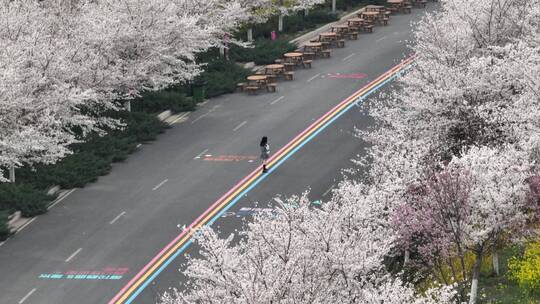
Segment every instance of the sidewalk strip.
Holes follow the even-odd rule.
[[[132,303],[139,294],[180,254],[192,243],[192,235],[203,226],[210,225],[264,179],[296,152],[334,121],[372,93],[394,79],[411,66],[416,55],[412,55],[359,90],[348,98],[341,102],[313,123],[310,126],[272,156],[269,161],[269,173],[262,175],[260,166],[245,177],[212,205],[171,242],[166,246],[127,283],[108,303],[111,304]]]

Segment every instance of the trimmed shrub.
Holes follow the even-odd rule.
[[[30,217],[44,213],[47,211],[47,203],[53,199],[42,191],[36,189],[30,185],[20,184],[5,183],[0,185],[0,210],[4,210],[21,211],[21,214],[26,217]]]
[[[251,71],[247,70],[233,62],[222,59],[215,59],[208,63],[204,72],[199,77],[198,81],[206,82],[206,97],[210,98],[227,93],[231,93],[235,91],[237,83],[244,81],[247,76],[251,74]]]
[[[254,62],[258,65],[270,64],[274,62],[274,60],[282,57],[284,53],[294,51],[297,47],[287,41],[278,39],[274,41],[265,39],[254,41],[253,48],[244,48],[236,46],[231,47],[229,55],[230,59],[239,62]]]
[[[95,181],[98,177],[106,174],[110,171],[112,163],[125,160],[129,154],[135,151],[137,143],[154,140],[158,134],[163,132],[166,125],[157,119],[154,115],[138,112],[119,112],[112,115],[116,118],[120,118],[127,124],[123,130],[113,130],[103,137],[94,134],[88,137],[86,142],[79,144],[73,145],[74,154],[70,155],[53,165],[38,165],[33,168],[23,168],[17,171],[17,179],[23,183],[30,184],[39,189],[43,190],[52,185],[58,185],[65,189],[77,187],[82,187],[87,183]]]
[[[0,210],[0,241],[3,241],[8,238],[10,234],[11,234],[7,223],[8,223],[8,212]]]
[[[191,97],[186,97],[186,94],[180,92],[179,87],[174,87],[165,90],[152,92],[146,92],[142,94],[142,97],[132,101],[132,110],[151,113],[156,113],[168,110],[175,112],[193,111],[196,107],[196,104]]]

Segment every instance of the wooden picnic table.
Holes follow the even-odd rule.
[[[266,74],[280,74],[284,72],[285,66],[282,64],[271,64],[266,66],[265,65]]]
[[[333,32],[326,32],[319,34],[321,42],[322,41],[333,41],[337,39],[337,33]]]
[[[248,76],[247,79],[249,81],[255,82],[259,84],[265,84],[268,78],[266,75],[250,75],[252,76]]]
[[[320,42],[310,42],[305,44],[304,45],[304,50],[308,51],[312,51],[316,53],[322,49],[323,44]]]
[[[349,26],[357,26],[362,25],[362,24],[365,20],[362,18],[352,18],[347,20]]]
[[[379,5],[367,5],[365,8],[366,11],[380,11],[384,9],[386,7]]]
[[[285,53],[284,56],[286,58],[301,58],[303,55],[303,53],[297,52],[292,52],[288,53]]]
[[[405,1],[401,0],[387,0],[387,3],[393,5],[400,5]]]
[[[376,18],[380,13],[377,11],[369,11],[365,12],[362,12],[358,14],[361,16],[367,17],[366,19],[372,18]]]
[[[338,33],[338,34],[342,33],[346,33],[348,30],[348,25],[343,25],[343,24],[341,25],[333,25],[332,27],[332,31]]]
[[[309,42],[304,44],[304,47],[311,48],[317,48],[322,47],[322,43],[320,42]]]

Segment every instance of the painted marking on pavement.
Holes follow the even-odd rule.
[[[0,242],[0,247],[4,245],[6,242],[7,241],[4,241]]]
[[[56,199],[53,203],[48,206],[47,209],[49,210],[59,203],[71,194],[77,189],[75,188],[70,190],[69,191],[60,197]]]
[[[361,73],[345,74],[336,73],[334,74],[331,73],[327,75],[331,78],[338,79],[363,79],[367,77],[369,75]]]
[[[342,59],[342,61],[345,61],[351,58],[355,55],[357,54],[353,53],[349,55]]]
[[[164,180],[157,185],[151,190],[154,191],[161,187],[162,186],[169,181],[167,180],[169,179],[166,179]]]
[[[207,116],[209,113],[204,113],[206,114],[203,114],[197,118],[192,121],[191,124],[193,124],[199,120]]]
[[[70,270],[65,272],[43,273],[38,276],[39,279],[62,280],[60,279],[73,280],[118,280],[122,279],[125,274],[130,270],[126,267],[108,267],[101,270],[96,271],[76,270]]]
[[[137,144],[136,148],[139,148],[143,145],[139,143],[140,144]]]
[[[33,218],[28,221],[19,228],[16,232],[17,233],[18,233],[24,229],[39,217],[37,216]]]
[[[110,222],[111,225],[115,223],[119,218],[126,214],[126,213],[127,212],[123,211],[112,220]]]
[[[82,251],[82,248],[80,248],[78,249],[65,260],[66,263],[69,262],[77,255]]]
[[[285,96],[280,96],[280,97],[276,99],[270,103],[272,105],[282,100],[282,98],[283,100]]]
[[[322,196],[324,197],[333,189],[334,185],[331,185],[323,194]]]
[[[335,106],[273,155],[269,160],[268,165],[269,171],[266,175],[261,173],[261,166],[259,166],[233,187],[213,204],[174,239],[157,253],[112,299],[107,303],[112,304],[131,304],[141,292],[177,257],[193,242],[192,236],[201,227],[211,225],[240,200],[244,196],[280,166],[306,144],[350,109],[389,82],[393,80],[409,68],[414,61],[414,54],[375,79]]]
[[[25,301],[38,289],[34,288],[28,292],[18,303],[21,304],[25,302]]]
[[[388,37],[386,36],[384,36],[376,40],[376,42],[379,42],[385,39],[386,38]]]
[[[319,73],[315,75],[307,80],[308,83],[315,79],[321,75],[321,73]]]
[[[169,123],[171,125],[172,125],[185,118],[187,119],[186,116],[190,113],[188,112],[185,113],[181,115],[177,118]]]
[[[202,155],[208,151],[210,149],[206,149],[200,153],[196,156],[195,155],[194,159],[200,159]]]
[[[207,113],[203,114],[191,122],[193,124],[199,120],[207,116],[216,110],[216,109],[221,107],[221,105],[214,105]]]
[[[219,155],[214,157],[210,156],[205,156],[202,160],[206,161],[225,162],[229,162],[236,161],[236,162],[245,160],[249,161],[253,161],[257,159],[257,156],[252,156],[232,155]]]
[[[237,131],[239,129],[247,123],[247,121],[244,121],[241,123],[233,129],[233,131]]]

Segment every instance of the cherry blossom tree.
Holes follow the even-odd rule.
[[[361,191],[362,187],[353,183],[343,183],[332,201],[324,204],[319,208],[314,208],[310,205],[306,195],[291,198],[285,201],[277,200],[280,207],[273,211],[257,215],[240,237],[230,236],[222,239],[212,230],[199,231],[198,242],[202,249],[202,259],[190,259],[185,275],[192,279],[186,292],[175,290],[162,296],[162,303],[170,304],[189,303],[305,303],[452,303],[454,294],[451,288],[433,289],[424,296],[415,295],[413,287],[386,272],[383,259],[390,252],[394,238],[392,230],[388,228],[387,211],[384,205],[371,203],[369,196]]]
[[[325,2],[325,0],[272,0],[274,5],[273,8],[274,12],[278,14],[279,19],[278,20],[278,31],[283,31],[283,17],[289,15],[298,11],[308,9],[316,5],[321,4]]]
[[[3,25],[0,30],[2,45],[0,52],[1,83],[0,90],[1,119],[0,156],[0,167],[4,168],[36,163],[53,163],[70,152],[69,146],[83,138],[89,132],[101,133],[106,129],[121,126],[121,122],[106,118],[103,113],[122,109],[117,101],[135,95],[140,91],[161,89],[175,83],[191,79],[201,71],[194,54],[222,44],[224,34],[247,20],[247,14],[238,1],[155,0],[151,1],[129,0],[111,1],[107,0],[91,1],[24,1],[1,1],[0,16]]]
[[[400,241],[416,242],[414,249],[433,265],[440,260],[464,256],[458,251],[471,252],[476,256],[477,265],[489,251],[495,250],[492,254],[496,265],[496,249],[502,244],[523,239],[530,233],[529,225],[536,213],[524,197],[527,192],[524,182],[537,175],[539,138],[540,64],[539,1],[500,1],[484,0],[471,2],[458,0],[454,1],[441,1],[442,8],[419,21],[412,47],[418,55],[414,68],[398,81],[402,88],[380,98],[372,106],[371,113],[377,120],[377,129],[360,134],[373,145],[363,162],[369,161],[369,173],[367,177],[374,187],[391,193],[398,206],[396,213],[403,229]],[[471,283],[470,303],[476,302],[478,266],[465,270],[461,276],[469,279]]]

